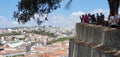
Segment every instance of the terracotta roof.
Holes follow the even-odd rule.
[[[35,53],[31,53],[26,56],[27,57],[35,57],[39,56]]]
[[[57,55],[52,54],[48,53],[44,53],[42,54],[38,54],[38,57],[57,57]]]
[[[53,54],[62,55],[68,55],[68,52],[64,50],[54,50]]]
[[[0,55],[2,55],[6,53],[2,51],[1,52],[0,50]]]

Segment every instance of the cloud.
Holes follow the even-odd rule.
[[[82,11],[76,11],[78,12],[74,12],[69,15],[71,16],[66,16],[58,14],[54,15],[49,15],[48,17],[48,21],[46,21],[41,25],[47,25],[58,26],[56,27],[61,26],[65,27],[74,26],[75,28],[75,24],[79,22],[80,22],[79,16],[82,16],[80,15],[87,13]],[[2,16],[0,16],[0,21],[1,19],[0,26],[1,27],[10,27],[23,26],[28,26],[37,25],[36,21],[34,20],[32,20],[24,25],[23,24],[19,24],[18,22],[11,19],[7,19],[6,17]],[[96,9],[93,11],[88,12],[92,14],[101,13],[102,12],[105,16],[107,20],[108,13],[109,15],[109,10],[105,9]]]
[[[93,14],[99,13],[103,13],[105,16],[105,20],[107,20],[108,19],[109,11],[108,9],[96,9],[90,13],[94,13]]]
[[[80,22],[79,17],[78,19],[79,14],[78,16],[76,15],[67,16],[59,15],[53,15],[49,17],[47,18],[49,18],[48,22],[47,22],[44,24],[56,26],[68,27],[75,26],[75,23]]]
[[[17,24],[13,24],[15,23],[11,20],[10,20],[3,16],[0,16],[0,28],[9,27],[15,26]]]
[[[76,17],[83,15],[84,14],[86,14],[84,12],[80,11],[78,12],[74,12],[70,15]]]
[[[105,16],[105,20],[107,20],[108,19],[109,11],[108,9],[96,9],[94,10],[89,12],[90,14],[94,14],[99,13],[97,14],[103,13]],[[75,18],[76,17],[77,18],[83,14],[89,14],[81,11],[77,11],[79,12],[73,12],[71,15]]]
[[[49,24],[50,24],[54,26],[75,26],[76,23],[80,22],[79,16],[81,16],[81,15],[86,13],[82,11],[81,11],[76,12],[71,13],[71,15],[69,16],[57,15],[53,15],[48,17],[49,19],[50,20],[46,23]],[[99,13],[103,13],[105,16],[106,21],[109,13],[109,10],[105,9],[95,9],[94,11],[90,11],[89,13],[94,14]],[[87,12],[86,14],[88,14]]]
[[[31,21],[25,24],[20,24],[16,21],[12,19],[9,19],[4,16],[0,16],[0,28],[13,27],[28,26],[30,26],[35,25],[35,24],[34,20]]]
[[[4,16],[0,16],[0,19],[6,18]]]
[[[107,9],[96,9],[90,13],[96,14],[97,13],[102,13],[107,16],[108,16],[109,12],[109,10]]]

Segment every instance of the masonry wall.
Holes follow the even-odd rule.
[[[105,27],[98,25],[88,24],[82,23],[78,23],[77,22],[76,27],[77,38],[71,39],[69,45],[70,43],[69,52],[69,57],[120,57],[119,54],[120,56],[120,29],[111,28],[107,27]]]

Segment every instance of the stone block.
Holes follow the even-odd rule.
[[[103,40],[104,44],[102,44],[106,47],[111,48],[109,49],[113,48],[120,49],[120,30],[118,29],[107,29],[109,30],[104,30],[104,42]]]

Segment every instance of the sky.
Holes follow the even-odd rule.
[[[106,21],[107,19],[107,17],[109,13],[109,8],[107,0],[73,0],[72,4],[70,5],[70,9],[65,9],[65,4],[70,0],[63,0],[61,3],[61,8],[59,8],[51,13],[50,13],[48,17],[48,21],[44,22],[41,26],[45,25],[46,26],[51,25],[57,27],[71,27],[75,26],[76,23],[80,22],[79,16],[81,16],[81,15],[86,13],[86,14],[90,13],[93,14],[100,13],[102,12],[106,17]],[[5,0],[1,0],[0,5],[0,28],[4,28],[15,27],[30,26],[34,26],[37,25],[36,21],[34,20],[32,20],[28,22],[25,24],[19,24],[12,16],[13,12],[17,10],[17,6],[16,6],[19,0],[9,0],[11,1]]]

